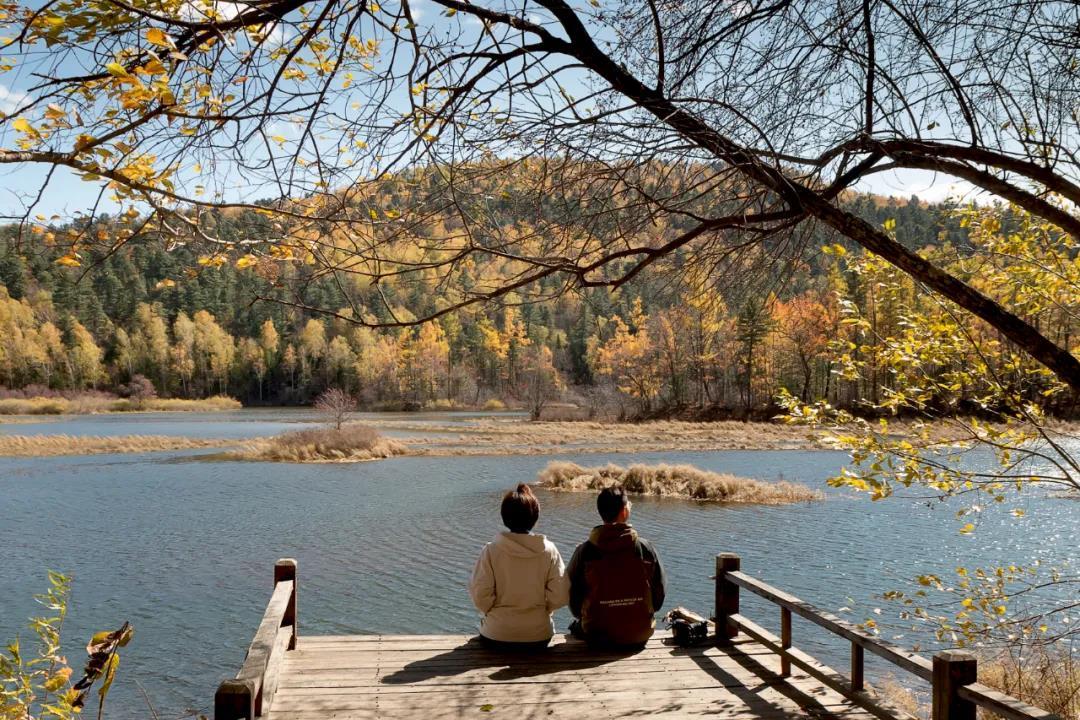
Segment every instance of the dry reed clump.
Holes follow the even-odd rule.
[[[345,462],[381,459],[407,453],[407,448],[403,444],[383,437],[374,429],[365,425],[349,424],[338,429],[330,428],[320,428],[287,433],[276,437],[254,442],[230,456],[237,459],[285,462]]]
[[[197,400],[166,398],[153,398],[138,400],[121,398],[99,393],[88,393],[84,395],[45,397],[10,397],[0,398],[0,415],[67,415],[140,411],[217,411],[238,409],[242,407],[240,402],[230,397],[218,396]]]
[[[584,468],[570,462],[551,462],[539,475],[540,485],[550,489],[568,491],[595,491],[618,484],[632,494],[674,497],[715,502],[775,505],[824,499],[821,492],[790,482],[767,482],[725,474],[704,471],[689,465],[633,465],[627,468],[609,464],[604,467]]]
[[[0,435],[0,456],[19,457],[40,457],[70,455],[136,453],[219,447],[236,442],[216,439],[202,439],[166,436],[117,436],[113,437],[50,435]]]

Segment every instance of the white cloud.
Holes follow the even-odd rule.
[[[7,114],[12,112],[29,99],[29,96],[21,91],[13,90],[0,82],[0,112]]]
[[[855,186],[856,190],[880,195],[907,198],[915,194],[921,201],[938,202],[951,198],[963,201],[977,200],[983,192],[968,182],[957,179],[949,175],[922,170],[902,169],[882,173],[866,177]]]

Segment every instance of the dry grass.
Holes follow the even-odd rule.
[[[149,411],[218,411],[240,409],[242,406],[240,402],[232,398],[220,396],[196,400],[158,398],[136,401],[99,394],[88,394],[84,396],[59,397],[0,398],[0,415],[71,415],[116,412]]]
[[[127,401],[133,410],[158,411],[190,411],[195,412],[240,410],[243,406],[239,401],[227,396],[220,395],[197,400],[174,398],[155,398],[135,403]]]
[[[1019,651],[1015,649],[1005,651],[1000,654],[979,657],[979,681],[1011,696],[1047,711],[1065,720],[1080,720],[1080,660],[1066,648],[1033,647]],[[874,685],[876,692],[883,700],[917,717],[925,718],[929,716],[928,699],[921,697],[898,681],[893,675]],[[998,716],[980,708],[979,720],[996,720]]]
[[[874,693],[883,704],[901,711],[917,718],[924,718],[928,716],[929,709],[913,690],[903,685],[896,676],[890,674],[880,681],[873,684]]]
[[[226,456],[232,459],[285,462],[350,462],[381,459],[403,454],[408,451],[403,444],[383,437],[373,428],[358,424],[346,424],[339,429],[329,428],[312,429],[288,433],[273,438],[257,440],[249,443],[242,449]]]
[[[1025,648],[1024,651],[1010,650],[983,660],[979,664],[980,681],[1018,699],[1046,710],[1066,720],[1080,720],[1080,658],[1063,647],[1057,648]],[[981,712],[982,717],[989,719],[990,715]]]
[[[518,418],[484,418],[462,423],[429,424],[400,420],[379,420],[378,426],[418,433],[406,441],[413,450],[428,455],[510,455],[564,453],[596,453],[754,449],[819,449],[823,448],[809,429],[772,423],[660,421],[641,423],[561,422],[531,422]]]
[[[549,489],[579,492],[594,491],[616,484],[621,485],[631,494],[673,497],[714,502],[775,505],[823,499],[823,493],[798,484],[787,482],[770,482],[704,471],[689,465],[633,465],[627,468],[614,465],[602,467],[585,468],[569,462],[552,462],[539,474],[540,485]]]
[[[189,449],[220,447],[236,444],[234,440],[205,439],[165,436],[143,436],[139,435],[108,437],[55,435],[0,435],[0,456],[21,457],[40,457],[74,455],[156,452]]]

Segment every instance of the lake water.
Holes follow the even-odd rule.
[[[502,491],[520,481],[532,481],[552,457],[408,457],[352,465],[302,465],[205,461],[199,452],[0,460],[0,641],[19,633],[26,643],[25,618],[37,611],[30,596],[44,589],[46,568],[75,576],[72,612],[64,633],[70,663],[82,666],[82,645],[92,632],[133,622],[136,637],[125,653],[106,717],[122,719],[150,717],[138,686],[144,687],[162,719],[211,710],[214,687],[238,669],[270,594],[273,560],[287,555],[299,560],[301,633],[471,633],[478,621],[464,589],[477,552],[500,528],[497,510]],[[975,536],[959,536],[952,510],[936,502],[894,498],[880,504],[828,488],[825,502],[777,507],[718,506],[671,500],[635,499],[633,524],[656,545],[669,575],[668,608],[678,604],[711,611],[713,555],[724,550],[742,554],[744,570],[826,609],[852,608],[847,616],[856,621],[896,613],[874,597],[928,571],[951,577],[954,566],[1039,561],[1055,566],[1073,559],[1080,530],[1080,503],[1030,493],[999,511],[983,513]],[[0,427],[0,433],[158,434],[237,438],[261,436],[314,423],[315,417],[302,411],[246,411],[220,414],[103,416]],[[682,462],[707,469],[768,479],[785,478],[818,487],[846,461],[843,453],[797,451],[729,451],[577,456],[578,463]],[[592,496],[539,492],[543,511],[537,531],[548,535],[567,558],[597,520]],[[846,646],[797,619],[794,643],[846,669]],[[768,627],[779,627],[776,607],[748,601],[746,614]],[[452,423],[468,414],[407,415],[409,422]],[[910,631],[892,630],[886,636],[909,645]],[[1005,512],[1017,506],[1027,511],[1023,519]],[[564,609],[556,618],[560,628],[569,621]]]

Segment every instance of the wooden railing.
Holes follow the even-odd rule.
[[[977,708],[981,707],[1007,720],[1060,720],[1057,716],[1004,694],[977,682],[977,660],[971,653],[954,650],[939,651],[931,660],[882,640],[858,627],[742,572],[738,554],[722,553],[716,557],[715,598],[717,637],[719,643],[728,642],[741,632],[759,642],[780,655],[782,676],[790,675],[792,664],[881,718],[895,717],[896,711],[883,706],[882,701],[866,691],[864,668],[865,652],[869,652],[930,683],[932,694],[931,720],[974,720]],[[851,647],[850,675],[843,676],[792,645],[791,619],[793,613],[849,641]],[[781,628],[779,637],[740,614],[739,588],[747,590],[779,606]]]
[[[268,714],[278,683],[285,653],[296,648],[297,638],[297,565],[294,559],[279,559],[274,568],[274,590],[259,627],[246,655],[242,668],[235,678],[222,682],[215,695],[214,720],[253,720]]]

